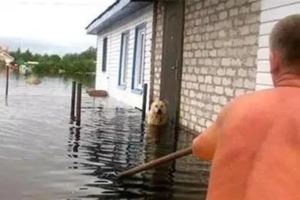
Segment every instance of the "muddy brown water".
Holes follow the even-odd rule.
[[[85,199],[189,199],[204,200],[207,186],[208,172],[208,163],[198,161],[191,156],[185,157],[176,161],[122,180],[117,179],[112,175],[158,157],[189,146],[193,137],[191,134],[178,130],[176,134],[167,127],[154,130],[141,127],[141,112],[111,98],[103,99],[93,99],[83,93],[82,128],[77,129],[69,124],[70,102],[71,80],[54,77],[44,77],[39,85],[28,85],[23,76],[11,75],[10,82],[9,97],[5,99],[5,75],[0,73],[0,199],[11,200],[24,200],[39,199],[47,200],[66,199],[70,200]]]

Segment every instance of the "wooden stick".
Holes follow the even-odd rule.
[[[122,172],[116,176],[118,176],[118,178],[127,177],[138,173],[146,170],[154,168],[171,161],[182,157],[188,155],[192,153],[192,147],[191,147],[181,150],[175,152],[162,157],[149,162],[133,168],[123,172]]]
[[[148,84],[144,84],[143,91],[143,97],[142,112],[142,123],[144,123],[146,115],[146,111],[147,97],[148,88]]]
[[[76,88],[76,83],[74,80],[72,83],[71,101],[71,105],[70,120],[70,124],[72,124],[75,120],[75,104]]]
[[[82,92],[82,85],[80,82],[77,86],[77,100],[76,104],[77,102],[76,111],[76,126],[80,127],[81,123],[81,108]]]
[[[6,89],[5,93],[6,99],[8,97],[8,93],[9,83],[9,67],[7,64],[6,71]]]

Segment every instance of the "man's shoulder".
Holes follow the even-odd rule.
[[[268,101],[272,98],[275,92],[275,88],[271,88],[273,89],[268,89],[257,91],[256,91],[246,94],[239,96],[233,99],[231,103],[233,105],[238,105],[250,103],[250,104],[254,103],[258,103]]]
[[[243,95],[239,96],[235,98],[229,103],[225,106],[224,111],[224,113],[228,113],[227,117],[229,117],[238,116],[252,113],[254,114],[256,113],[267,112],[270,107],[273,103],[271,102],[274,102],[274,95],[275,89],[266,89],[268,90],[263,90],[257,91]]]

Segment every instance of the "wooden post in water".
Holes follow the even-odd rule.
[[[82,98],[81,100],[82,96],[82,85],[80,82],[77,86],[77,99],[76,114],[76,125],[79,126],[81,125],[81,102]]]
[[[5,95],[7,99],[8,96],[9,82],[9,67],[7,64],[6,69],[6,88]]]
[[[70,120],[70,124],[72,124],[75,120],[75,106],[76,90],[76,82],[74,81],[72,82],[72,86],[71,101],[71,105]]]
[[[145,121],[146,113],[147,96],[148,86],[149,85],[145,83],[143,87],[143,98],[142,113],[142,123]]]

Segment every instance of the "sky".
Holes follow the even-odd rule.
[[[39,51],[42,53],[65,53],[69,51],[81,51],[91,46],[96,46],[96,37],[88,35],[86,33],[85,27],[110,5],[115,1],[113,0],[0,0],[0,46],[8,46],[9,49],[15,49],[18,45],[23,49],[29,48],[33,51]]]

